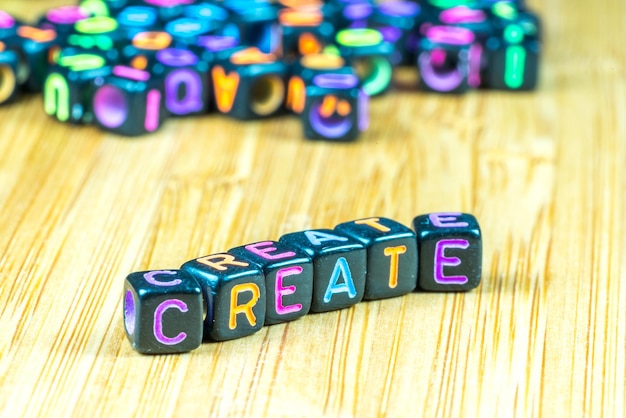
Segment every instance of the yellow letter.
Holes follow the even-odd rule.
[[[236,315],[243,312],[251,326],[256,326],[256,318],[252,309],[256,304],[260,296],[260,291],[257,285],[253,283],[247,283],[234,286],[231,291],[230,316],[229,321],[229,328],[232,330],[236,329],[237,323]],[[238,294],[247,291],[252,292],[252,297],[249,302],[242,305],[237,305]]]

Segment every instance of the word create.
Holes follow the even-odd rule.
[[[416,290],[442,292],[469,291],[480,284],[482,263],[482,240],[479,224],[473,215],[460,213],[432,213],[414,218],[412,229],[388,218],[374,217],[339,224],[333,229],[315,229],[285,234],[277,241],[263,241],[233,248],[225,252],[207,255],[185,262],[179,269],[136,272],[127,276],[124,287],[124,327],[133,348],[142,353],[181,353],[195,349],[204,341],[225,341],[254,334],[264,326],[295,320],[309,313],[327,312],[347,308],[364,300],[374,300],[401,296]]]
[[[372,0],[280,0],[276,1],[226,0],[81,0],[79,4],[54,8],[45,13],[36,24],[28,25],[0,10],[0,104],[14,102],[20,91],[43,92],[45,113],[63,123],[92,124],[119,135],[134,136],[155,132],[170,118],[218,113],[240,120],[264,119],[290,112],[300,118],[305,138],[335,141],[352,141],[369,127],[369,98],[390,91],[396,66],[411,65],[417,69],[420,90],[458,95],[479,87],[523,92],[537,87],[542,33],[539,20],[520,0],[445,0],[376,2]]]

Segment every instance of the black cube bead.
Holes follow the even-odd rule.
[[[356,139],[360,133],[366,130],[369,124],[369,96],[361,89],[358,78],[352,74],[342,74],[328,73],[315,76],[311,84],[305,88],[305,102],[301,117],[305,138],[316,140],[351,141]]]
[[[501,32],[501,36],[495,36],[488,39],[486,44],[487,56],[487,71],[486,83],[489,88],[513,91],[524,91],[533,90],[538,82],[541,45],[536,36],[536,27],[531,23],[525,26],[516,21],[505,26]],[[528,29],[532,33],[526,33]]]
[[[300,250],[275,241],[265,241],[234,248],[228,251],[237,258],[248,260],[261,268],[265,277],[267,297],[267,303],[265,325],[274,324],[294,320],[308,313],[310,309],[313,289],[313,268],[312,261],[305,253]]]
[[[136,136],[154,132],[160,128],[167,116],[167,111],[164,105],[162,81],[152,76],[149,72],[123,66],[114,66],[111,75],[101,78],[97,78],[94,82],[96,86],[92,101],[95,124],[105,130],[127,136]]]
[[[219,341],[230,340],[250,335],[260,330],[264,326],[266,309],[266,295],[265,278],[260,267],[249,261],[227,252],[205,256],[186,262],[180,268],[189,273],[200,283],[207,305],[207,313],[204,323],[204,338]]]
[[[255,47],[265,53],[272,53],[276,52],[280,46],[279,29],[277,18],[278,8],[274,4],[264,1],[238,0],[229,0],[223,3],[224,7],[230,11],[229,21],[223,34],[235,36],[239,40],[241,44]]]
[[[215,98],[218,111],[241,120],[257,119],[271,117],[283,112],[286,93],[287,66],[273,54],[265,54],[255,47],[251,47],[238,50],[231,55],[229,59],[215,64],[211,71]]]
[[[390,219],[377,217],[357,220],[336,225],[336,230],[361,242],[367,248],[367,272],[364,299],[369,300],[393,297],[409,293],[414,290],[416,286],[418,265],[418,255],[416,237],[415,233],[408,227]]]
[[[7,50],[12,50],[17,54],[19,59],[18,76],[18,83],[26,90],[30,92],[41,92],[52,54],[51,51],[58,48],[59,39],[56,31],[49,29],[42,29],[35,27],[24,25],[18,27],[14,36],[8,36],[4,41]]]
[[[19,59],[17,54],[13,51],[9,50],[5,50],[5,46],[4,43],[0,41],[0,105],[14,101],[19,93],[18,73],[19,69]]]
[[[389,90],[393,77],[393,66],[392,62],[395,49],[393,44],[385,41],[382,33],[374,29],[368,28],[361,29],[345,29],[336,33],[336,41],[339,46],[340,55],[345,58],[349,65],[353,66],[362,83],[362,88],[367,95],[374,96],[382,94]]]
[[[426,91],[442,93],[461,94],[467,92],[470,88],[470,49],[474,43],[476,37],[471,30],[460,27],[439,25],[429,27],[424,38],[419,42],[419,52],[417,60],[418,69],[420,74],[420,87]]]
[[[419,252],[419,262],[418,285],[422,290],[451,292],[470,290],[478,286],[481,280],[482,262],[482,239],[479,225],[474,215],[461,213],[431,213],[414,218],[413,225],[416,232]]]
[[[311,312],[324,312],[346,308],[361,301],[364,293],[366,276],[366,251],[364,246],[356,240],[332,230],[320,229],[292,233],[282,236],[279,241],[291,247],[299,248],[313,260],[313,294],[311,306]]]
[[[165,106],[171,115],[178,116],[198,115],[207,113],[212,99],[209,78],[209,65],[188,49],[168,48],[157,52],[155,57],[157,62],[152,68],[152,73],[163,81]]]
[[[348,66],[343,58],[338,55],[321,53],[323,54],[309,54],[302,57],[293,63],[290,67],[290,75],[287,90],[286,108],[297,114],[301,114],[304,110],[306,99],[306,87],[312,85],[315,77],[324,74],[346,74],[356,76],[352,67]]]
[[[44,110],[48,115],[53,116],[59,121],[77,124],[92,122],[93,118],[92,100],[95,89],[94,80],[98,78],[110,75],[112,69],[103,56],[91,53],[84,53],[80,50],[63,49],[56,63],[49,68],[49,73],[44,84],[43,94],[44,100]]]
[[[198,348],[202,341],[203,303],[201,289],[199,285],[189,274],[176,270],[135,272],[127,276],[124,287],[124,322],[126,333],[134,349],[142,353],[158,354],[186,352]]]
[[[278,13],[278,19],[281,29],[281,43],[282,55],[289,60],[305,55],[321,53],[326,46],[332,43],[335,31],[332,23],[325,19],[324,12],[324,6],[322,2],[300,6],[296,5],[282,8]]]

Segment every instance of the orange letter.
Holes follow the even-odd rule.
[[[236,261],[233,255],[225,253],[223,254],[219,254],[211,255],[203,257],[196,259],[196,261],[207,266],[220,271],[225,271],[228,269],[223,265],[231,265],[235,266],[246,267],[250,265],[245,262]],[[217,261],[212,261],[217,258],[221,260]]]
[[[237,323],[236,315],[239,313],[243,313],[252,327],[256,326],[256,318],[252,309],[260,297],[260,291],[257,285],[252,283],[246,283],[233,286],[231,293],[231,300],[230,309],[229,328],[232,330],[236,329]],[[237,305],[238,294],[247,291],[252,293],[252,297],[250,301],[242,305]]]
[[[362,225],[366,225],[378,230],[382,232],[389,232],[390,230],[389,228],[384,226],[379,223],[380,218],[370,218],[366,219],[360,220],[354,222],[355,224]]]
[[[394,289],[398,283],[398,269],[399,255],[406,253],[406,246],[402,245],[403,246],[392,247],[388,247],[384,249],[384,256],[391,256],[390,262],[390,266],[389,287]]]
[[[41,29],[33,27],[27,26],[22,26],[16,31],[20,37],[30,39],[36,42],[48,42],[56,39],[56,32],[51,29]]]
[[[298,44],[298,49],[301,55],[316,54],[320,53],[322,50],[322,46],[319,42],[317,38],[313,35],[309,33],[304,33],[299,37]]]
[[[289,80],[288,91],[286,103],[287,108],[298,114],[302,113],[304,109],[306,99],[306,95],[305,86],[303,80],[299,77],[295,76]]]
[[[226,75],[223,68],[220,66],[215,66],[212,71],[213,81],[217,106],[220,112],[225,113],[229,112],[232,108],[236,96],[240,78],[238,72],[231,72],[230,74]]]

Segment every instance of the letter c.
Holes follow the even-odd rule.
[[[176,299],[168,299],[159,304],[156,309],[154,315],[154,321],[153,328],[155,339],[160,343],[164,345],[175,345],[180,343],[186,339],[187,335],[185,332],[180,332],[176,337],[168,337],[163,334],[163,327],[162,318],[165,311],[171,308],[176,309],[184,313],[188,311],[188,307],[183,301]]]

